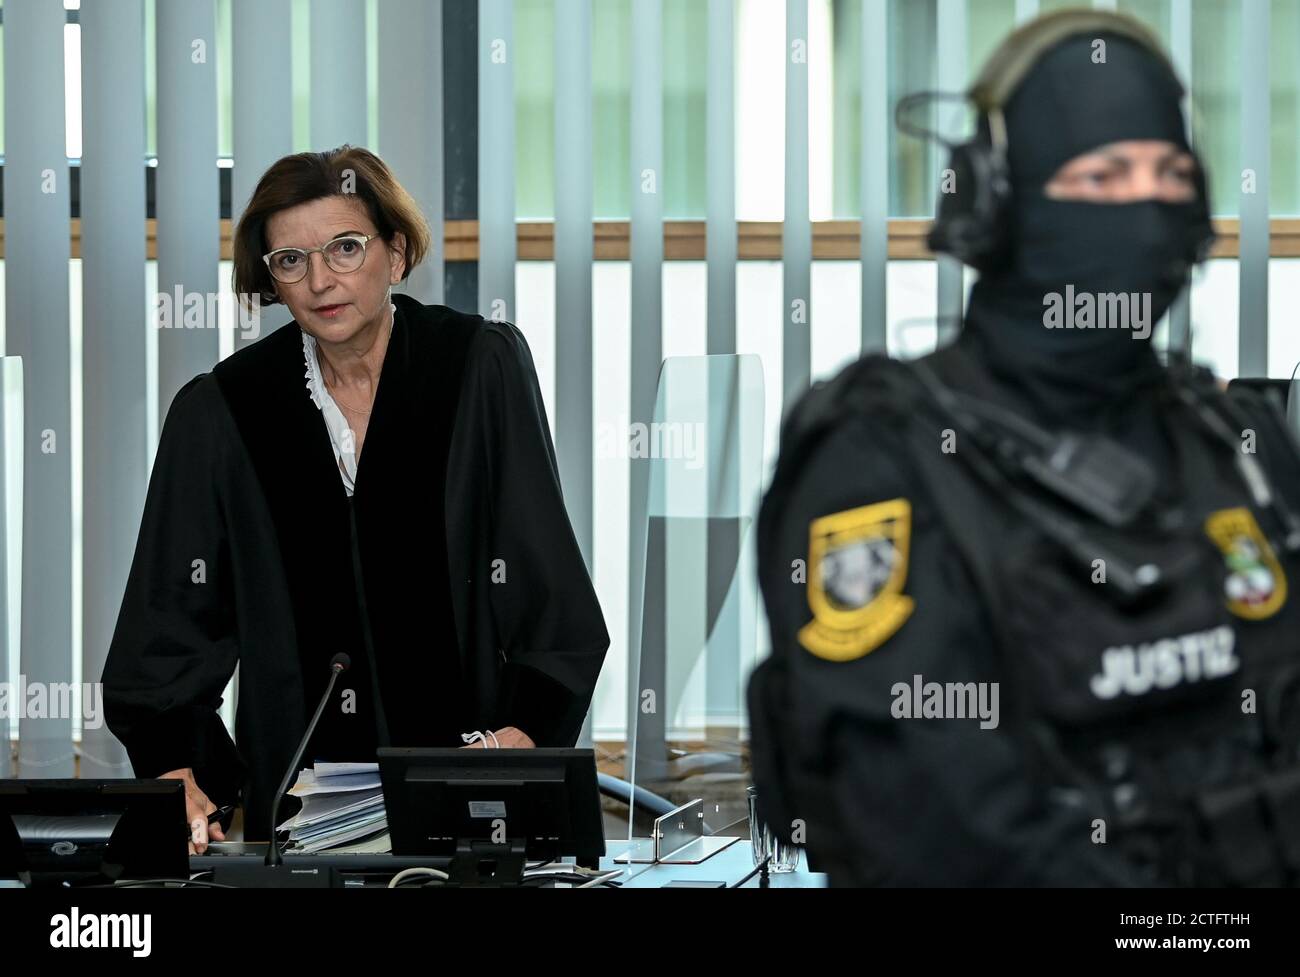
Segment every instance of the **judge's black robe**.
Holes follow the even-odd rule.
[[[300,327],[293,321],[191,380],[175,396],[163,426],[134,558],[103,676],[106,719],[142,778],[192,766],[198,786],[218,805],[243,801],[247,839],[266,838],[273,796],[328,680],[330,659],[340,650],[351,656],[304,759],[373,760],[375,746],[461,746],[460,732],[516,726],[541,746],[572,746],[579,733],[610,638],[563,503],[553,448],[528,345],[515,326],[396,295],[397,310],[350,499],[345,492],[322,415],[307,393]],[[216,710],[237,663],[240,671],[235,743]]]

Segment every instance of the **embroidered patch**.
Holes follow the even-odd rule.
[[[900,498],[848,510],[816,519],[810,524],[807,594],[814,617],[798,634],[800,643],[815,656],[832,661],[851,661],[872,652],[894,634],[914,611],[914,600],[901,592],[906,579],[910,538],[911,508],[907,499]]]
[[[1224,590],[1228,608],[1235,615],[1245,619],[1258,620],[1270,617],[1282,607],[1287,597],[1287,581],[1283,570],[1251,511],[1246,507],[1215,511],[1206,521],[1206,532],[1223,553],[1229,574],[1225,579]]]

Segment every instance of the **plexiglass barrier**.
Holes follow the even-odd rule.
[[[747,832],[748,731],[743,687],[757,656],[758,594],[753,562],[753,531],[763,479],[764,395],[761,361],[751,354],[669,358],[662,366],[652,418],[629,431],[635,535],[631,546],[633,630],[641,639],[630,651],[629,738],[623,774],[633,785],[633,808],[653,794],[676,806],[702,799],[690,813],[686,833],[743,835]],[[641,810],[629,819],[629,843],[648,838],[653,814]],[[610,854],[619,854],[621,846],[611,839]]]
[[[0,682],[10,681],[17,673],[20,626],[21,592],[23,449],[23,362],[19,356],[0,356]],[[0,777],[10,777],[9,737],[17,733],[16,709],[13,716],[0,716],[0,733],[5,745],[0,761]]]

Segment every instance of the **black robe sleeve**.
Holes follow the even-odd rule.
[[[509,322],[485,321],[475,341],[466,369],[461,436],[477,446],[486,496],[486,526],[479,527],[474,568],[490,609],[492,636],[479,634],[480,654],[503,657],[495,711],[498,727],[516,726],[540,746],[572,746],[587,712],[609,641],[604,619],[565,507],[545,410],[529,348],[521,332]]]
[[[238,654],[230,548],[221,496],[226,448],[219,430],[215,386],[203,374],[186,384],[176,395],[167,414],[153,466],[135,553],[102,679],[107,723],[129,754],[136,776],[151,777],[190,766],[201,789],[218,805],[237,801],[245,768],[218,712],[222,693],[237,666]]]

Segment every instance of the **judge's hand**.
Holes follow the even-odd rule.
[[[217,810],[216,806],[197,785],[194,779],[192,768],[184,768],[165,773],[160,775],[159,779],[181,779],[184,783],[187,820],[191,831],[191,836],[188,848],[189,854],[205,854],[209,841],[226,841],[220,822],[208,825],[207,816]]]
[[[536,743],[526,734],[514,726],[510,726],[494,731],[501,748],[534,748]],[[461,748],[483,748],[488,746],[487,741],[477,741]]]

